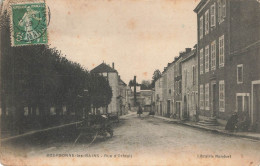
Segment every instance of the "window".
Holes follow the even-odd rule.
[[[211,15],[211,27],[215,27],[216,23],[216,13],[215,2],[212,6],[211,4],[211,11],[210,9]]]
[[[106,77],[108,74],[107,72],[104,72],[103,75],[104,76]]]
[[[218,20],[219,24],[223,22],[225,17],[226,17],[226,0],[218,0]]]
[[[211,44],[211,69],[214,70],[216,69],[216,41],[213,41]]]
[[[199,23],[200,27],[200,31],[198,32],[200,32],[199,36],[200,34],[200,39],[204,38],[203,37],[203,16],[201,16],[200,19],[200,25]]]
[[[203,74],[204,72],[204,60],[203,49],[201,49],[200,52],[200,74]]]
[[[225,87],[224,80],[220,81],[219,82],[219,108],[220,112],[224,112],[225,110]]]
[[[205,13],[205,35],[209,34],[209,11],[208,9]]]
[[[200,85],[200,109],[203,110],[204,110],[204,86],[202,85]]]
[[[206,46],[205,49],[205,73],[209,72],[209,46]]]
[[[219,39],[219,67],[223,67],[224,65],[224,57],[225,53],[224,46],[224,35],[222,35]]]
[[[237,83],[239,84],[243,83],[243,64],[239,64],[241,65],[237,65]]]
[[[206,84],[205,87],[205,109],[208,110],[209,110],[209,84]]]
[[[196,66],[194,66],[192,67],[193,71],[193,85],[196,85],[196,76],[197,78],[196,71]]]
[[[249,99],[250,94],[248,93],[237,93],[236,96],[236,112],[246,112],[248,113],[250,109],[250,97]]]

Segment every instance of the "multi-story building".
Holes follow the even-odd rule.
[[[152,109],[152,100],[154,93],[153,95],[153,90],[141,90],[140,93],[141,102],[141,106],[142,106],[144,111],[146,112],[150,112]]]
[[[169,117],[174,114],[174,63],[172,62],[173,63],[168,63],[168,65],[166,69],[167,78],[166,95],[166,116]]]
[[[175,113],[178,119],[179,118],[180,118],[182,107],[182,70],[181,65],[183,53],[179,53],[181,54],[179,56],[175,58],[174,63],[174,95],[175,109]]]
[[[196,120],[196,112],[198,105],[198,83],[197,79],[198,75],[197,71],[198,65],[197,56],[197,52],[196,48],[192,50],[190,49],[186,49],[181,65],[182,69],[182,100],[183,106],[181,112],[181,118],[185,119]]]
[[[117,70],[115,70],[113,62],[112,67],[104,63],[101,63],[100,65],[91,70],[91,73],[98,74],[99,74],[105,77],[108,81],[110,86],[111,86],[112,90],[112,98],[110,103],[106,109],[108,110],[104,110],[104,108],[100,108],[100,112],[103,113],[114,113],[118,114],[119,112],[119,108],[120,106],[118,98],[119,94],[119,78]]]
[[[161,77],[157,79],[155,83],[155,106],[156,114],[158,115],[162,115],[162,97],[163,99],[162,94],[163,94],[162,91],[163,91],[162,87],[163,81],[162,77]]]
[[[198,62],[199,70],[199,78],[198,82],[199,92],[199,100],[200,114],[207,117],[215,117],[219,119],[226,120],[230,117],[233,112],[247,112],[250,116],[252,125],[260,130],[259,95],[260,97],[259,89],[260,83],[259,64],[260,60],[259,53],[259,47],[260,29],[259,31],[260,6],[258,0],[201,0],[194,11],[197,13],[198,35],[198,52],[199,58]]]
[[[120,77],[119,75],[119,87],[118,87],[119,89],[118,90],[119,94],[117,98],[119,101],[119,115],[125,115],[127,112],[127,104],[128,106],[127,99],[127,85]]]
[[[167,92],[168,94],[167,89],[167,70],[165,66],[163,73],[162,71],[162,77],[161,75],[162,81],[162,116],[167,116]]]

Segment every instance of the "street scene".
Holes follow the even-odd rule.
[[[72,1],[58,0],[0,0],[0,141],[0,164],[18,166],[73,165],[237,165],[260,166],[260,160],[260,33],[260,0],[201,0],[189,1],[167,0],[135,1],[99,0],[95,1],[89,0]]]
[[[114,126],[114,134],[113,138],[104,139],[100,137],[94,142],[88,141],[83,138],[74,144],[77,135],[73,135],[73,139],[65,139],[60,137],[53,140],[44,145],[32,145],[17,144],[16,147],[22,147],[23,151],[18,154],[18,156],[28,155],[28,159],[38,157],[45,157],[49,155],[48,160],[56,159],[56,155],[65,160],[67,159],[69,155],[82,155],[81,159],[88,161],[92,161],[94,159],[98,161],[105,159],[109,161],[115,158],[114,155],[116,155],[118,159],[127,159],[131,164],[135,161],[141,165],[146,165],[145,161],[153,155],[157,160],[162,153],[166,157],[171,155],[170,159],[163,161],[156,161],[155,163],[162,165],[177,163],[179,163],[181,159],[186,162],[190,161],[192,164],[195,160],[199,160],[202,162],[208,163],[213,159],[221,159],[224,164],[229,165],[233,164],[230,159],[235,158],[239,161],[245,164],[244,160],[255,160],[259,159],[259,155],[260,145],[259,141],[247,139],[243,139],[236,137],[228,137],[224,135],[192,128],[185,126],[171,123],[162,119],[151,116],[146,113],[140,117],[133,112],[121,118],[120,122]],[[72,156],[68,158],[71,160]]]

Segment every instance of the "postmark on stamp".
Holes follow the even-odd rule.
[[[46,44],[48,43],[47,30],[46,7],[45,3],[29,3],[27,4],[12,4],[11,7],[11,32],[12,32],[11,36],[12,46],[20,46],[29,45],[42,44]]]

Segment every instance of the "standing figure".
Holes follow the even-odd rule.
[[[142,108],[139,104],[138,112],[136,113],[140,115],[138,116],[141,117],[141,115],[143,111],[142,112]]]

